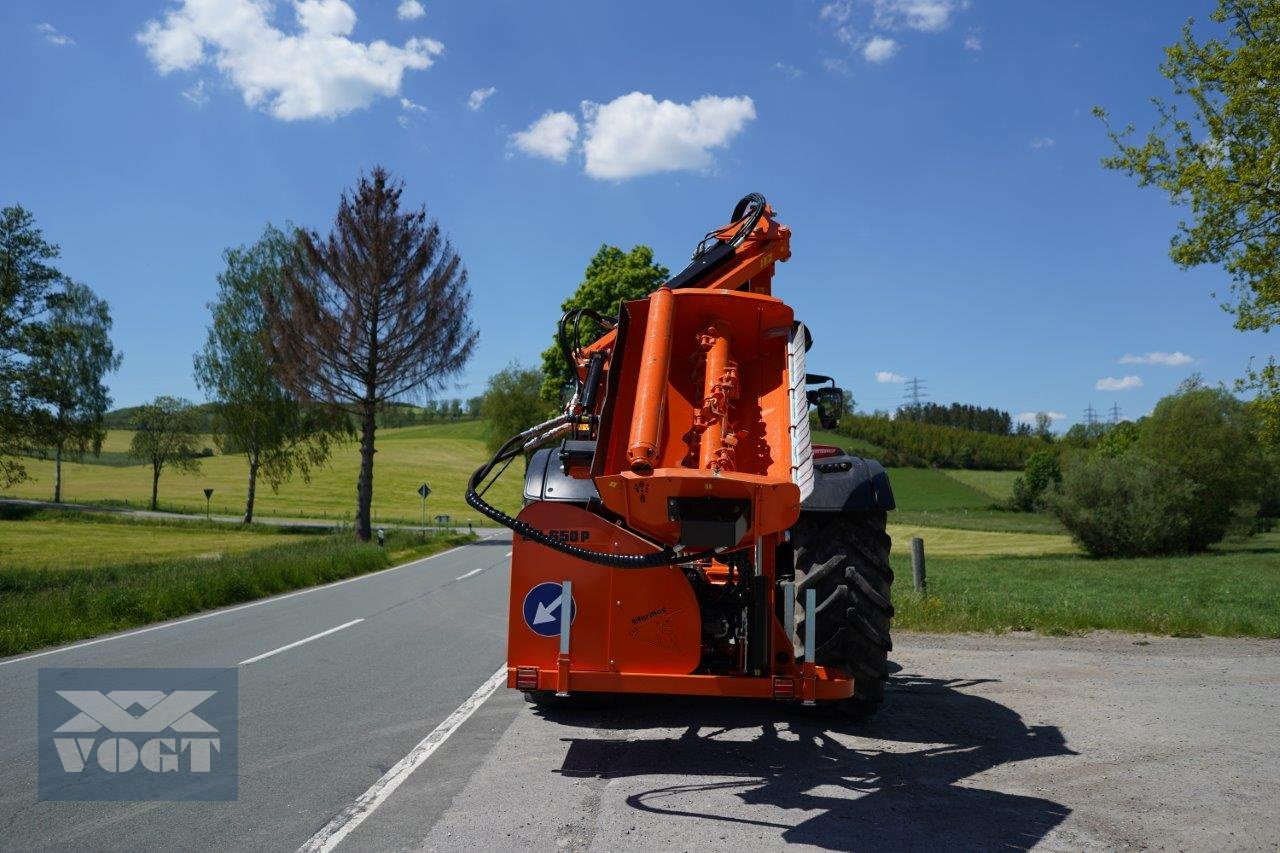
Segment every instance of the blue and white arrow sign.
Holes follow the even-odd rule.
[[[563,592],[561,584],[553,582],[543,582],[530,589],[523,602],[523,616],[528,627],[536,634],[547,637],[554,637],[560,635],[560,622],[564,611]],[[576,601],[572,597],[569,605],[571,625],[577,613]]]

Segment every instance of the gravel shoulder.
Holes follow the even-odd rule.
[[[393,840],[374,831],[387,846],[433,850],[539,848],[582,850],[772,849],[791,844],[829,850],[966,849],[1110,850],[1114,849],[1275,850],[1280,821],[1280,640],[1185,639],[1097,633],[1081,637],[900,634],[893,657],[898,667],[881,713],[869,724],[855,725],[819,716],[789,714],[773,704],[640,697],[586,701],[534,711],[506,690],[490,701],[511,720],[437,819]],[[390,811],[407,815],[416,810],[412,791]]]

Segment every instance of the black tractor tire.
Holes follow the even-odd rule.
[[[836,704],[838,711],[861,720],[872,715],[881,703],[888,674],[888,653],[891,649],[890,624],[894,612],[890,595],[893,573],[889,563],[891,540],[886,531],[886,512],[879,511],[835,513],[804,512],[790,532],[795,564],[797,658],[802,657],[805,632],[805,594],[810,588],[816,591],[816,633],[815,664],[843,670],[854,677],[855,695]]]

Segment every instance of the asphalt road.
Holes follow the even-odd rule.
[[[856,726],[819,716],[790,714],[770,703],[641,698],[574,701],[535,711],[505,687],[472,701],[503,663],[509,538],[502,536],[382,573],[34,658],[0,661],[0,847],[7,849],[295,850],[311,842],[347,850],[717,850],[772,849],[790,844],[830,850],[997,849],[1098,850],[1124,849],[1275,850],[1280,820],[1280,641],[1149,638],[1104,634],[1075,638],[901,635],[885,707],[872,723]],[[240,788],[236,802],[75,803],[36,801],[34,706],[38,667],[240,666]]]

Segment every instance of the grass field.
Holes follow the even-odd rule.
[[[88,520],[73,522],[58,520],[29,519],[25,520],[0,520],[0,573],[9,568],[54,569],[92,567],[123,563],[145,563],[165,561],[180,557],[215,558],[226,553],[236,554],[299,539],[298,534],[263,532],[221,528],[184,529],[175,525],[166,527]]]
[[[124,556],[110,564],[53,565],[37,563],[0,567],[0,657],[55,644],[69,642],[366,573],[472,540],[469,534],[440,534],[421,541],[413,534],[393,530],[385,548],[358,542],[348,534],[293,534],[274,542],[272,534],[239,533],[259,546],[250,550],[223,549],[221,553],[161,557],[149,554],[142,559]],[[209,548],[208,531],[147,523],[96,523],[88,521],[25,519],[4,524],[34,527],[42,533],[61,531],[63,542],[58,552],[65,556],[71,552],[65,540],[86,539],[125,529],[145,543],[187,540],[192,548]]]
[[[981,492],[994,502],[1002,503],[1011,499],[1014,481],[1021,475],[1020,471],[988,471],[957,469],[956,470],[948,469],[942,472],[965,485]]]
[[[1069,536],[1037,533],[955,529],[891,523],[897,519],[893,515],[887,531],[893,540],[893,553],[906,555],[909,551],[909,540],[915,536],[924,539],[927,559],[933,556],[946,557],[996,557],[1050,555],[1074,555],[1081,552]]]
[[[428,517],[443,513],[462,523],[481,520],[464,502],[465,481],[486,458],[484,422],[466,421],[378,430],[373,511],[375,523],[418,523],[421,505],[416,489],[424,481],[434,490],[427,504]],[[348,519],[352,518],[359,461],[358,445],[351,443],[337,450],[328,466],[313,473],[310,484],[297,478],[283,485],[277,495],[261,481],[257,492],[256,515],[263,517],[279,516]],[[202,460],[202,471],[196,475],[166,470],[159,481],[160,508],[189,512],[204,512],[203,488],[213,487],[212,511],[232,515],[242,513],[248,468],[243,456],[216,456]],[[68,502],[119,503],[135,507],[145,506],[150,496],[150,466],[64,463],[63,499]],[[6,496],[41,499],[50,498],[54,464],[48,460],[24,459],[32,479],[9,489]],[[509,510],[518,507],[523,472],[514,465],[489,493],[490,501]],[[127,450],[131,435],[128,431],[110,430],[103,450],[114,454]]]
[[[902,551],[893,559],[899,578],[894,594],[896,629],[948,632],[1030,630],[1051,634],[1075,633],[1104,629],[1181,636],[1210,635],[1280,637],[1280,533],[1272,533],[1241,543],[1223,545],[1208,554],[1154,559],[1092,560],[1081,557],[967,558],[943,557],[927,560],[928,596],[922,597],[911,591],[909,560]]]

